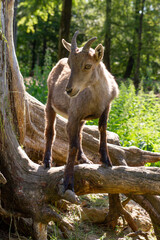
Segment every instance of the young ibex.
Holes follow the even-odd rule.
[[[55,122],[56,112],[65,117],[68,118],[67,130],[69,141],[69,150],[68,159],[65,170],[64,179],[64,189],[74,191],[74,182],[73,178],[74,170],[74,163],[77,156],[78,162],[83,163],[90,163],[90,162],[85,155],[82,148],[81,135],[82,128],[86,120],[99,118],[100,144],[99,152],[101,157],[100,159],[102,163],[108,167],[112,165],[108,153],[106,142],[106,134],[107,120],[111,102],[118,94],[118,87],[112,75],[107,70],[101,60],[103,59],[104,49],[100,43],[94,50],[89,46],[96,40],[96,37],[92,38],[85,44],[83,48],[78,48],[77,46],[76,39],[79,32],[77,31],[74,35],[70,44],[63,39],[62,42],[64,46],[70,53],[69,58],[64,58],[60,60],[50,73],[48,79],[48,98],[45,111],[46,117],[45,136],[46,140],[46,144],[44,158],[44,165],[46,169],[51,166],[51,147],[53,139],[55,135]]]

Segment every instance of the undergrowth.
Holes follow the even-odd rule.
[[[74,231],[70,232],[70,234],[67,240],[122,240],[129,240],[132,238],[127,237],[128,231],[130,232],[132,230],[129,230],[128,225],[121,219],[119,219],[118,224],[114,230],[108,229],[105,223],[93,223],[90,219],[84,220],[82,216],[82,212],[81,211],[85,208],[78,205],[71,204],[67,203],[67,209],[63,210],[61,213],[62,218],[69,223],[74,227]],[[102,208],[103,210],[109,207],[108,194],[87,194],[89,195],[80,196],[80,198],[82,202],[86,201],[86,207],[89,209],[100,209]],[[50,240],[63,240],[64,238],[61,234],[61,233],[55,224],[51,224],[53,231],[50,235]],[[152,233],[153,229],[152,226],[148,233],[148,239],[152,240],[156,239],[154,234]]]
[[[50,72],[52,68],[52,61],[50,53],[50,49],[48,49],[46,50],[45,61],[44,66],[41,68],[40,66],[36,65],[34,69],[34,75],[31,79],[31,77],[28,77],[28,74],[24,74],[25,78],[24,79],[27,92],[28,92],[33,96],[40,101],[45,104],[47,99],[47,95],[48,91],[47,86],[47,79]]]
[[[116,133],[119,135],[121,145],[125,147],[134,146],[141,148],[141,149],[156,152],[160,152],[160,98],[151,91],[149,93],[145,93],[142,88],[137,94],[132,81],[128,84],[121,83],[120,88],[120,93],[118,98],[113,101],[109,117],[108,124],[108,130]],[[91,124],[98,125],[98,119],[95,120],[89,121],[88,120],[87,124]]]

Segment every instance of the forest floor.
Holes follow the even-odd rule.
[[[55,210],[59,212],[62,216],[64,220],[68,222],[74,226],[74,230],[67,239],[70,240],[123,240],[140,239],[142,240],[147,238],[140,236],[140,238],[133,238],[126,236],[132,231],[123,219],[119,219],[118,225],[117,225],[115,230],[109,230],[103,222],[108,211],[108,194],[92,194],[83,196],[80,197],[82,204],[78,205],[71,204],[66,201],[62,200],[56,203]],[[130,201],[125,207],[130,213],[134,219],[139,229],[148,234],[148,240],[156,240],[150,218],[149,217],[145,210],[133,201]],[[0,228],[0,240],[30,240],[33,238],[29,237],[27,238],[15,233],[11,233],[9,229],[4,229],[6,230]],[[51,222],[48,227],[48,239],[53,240],[64,240],[62,233],[55,224]],[[124,198],[124,196],[121,197]]]

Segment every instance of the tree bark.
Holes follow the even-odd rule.
[[[14,42],[15,50],[17,46],[17,22],[16,18],[17,14],[18,2],[18,0],[15,0],[14,7],[14,13],[13,26],[13,30]]]
[[[134,85],[137,90],[140,82],[140,60],[142,44],[142,28],[143,22],[144,6],[145,0],[136,0],[136,7],[135,20],[136,30],[135,32],[137,40],[135,41],[137,42],[136,47],[137,51],[136,49],[135,61],[135,65],[134,80]]]
[[[63,47],[62,41],[63,37],[67,42],[69,39],[69,34],[70,26],[71,16],[72,4],[72,0],[63,0],[62,12],[61,17],[60,25],[59,36],[59,40],[58,55],[58,59],[60,59],[64,57],[67,57],[68,55],[68,54],[67,50]]]
[[[2,3],[2,32],[7,40],[8,44],[7,43],[7,47],[4,53],[2,51],[2,56],[5,52],[9,63],[6,67],[7,72],[11,74],[10,78],[7,80],[11,81],[8,84],[10,89],[9,89],[12,94],[10,101],[12,106],[11,107],[13,115],[13,120],[15,128],[16,134],[19,139],[20,144],[23,144],[25,135],[26,128],[25,113],[25,89],[24,85],[23,78],[20,72],[18,62],[16,56],[14,45],[13,36],[13,24],[14,8],[13,6],[14,0],[6,2],[4,0]]]
[[[129,59],[127,65],[126,70],[123,77],[125,78],[123,79],[125,79],[129,78],[132,72],[132,71],[134,64],[134,58],[133,54],[129,56]]]
[[[111,0],[106,0],[106,15],[105,30],[106,30],[104,44],[105,48],[104,55],[104,63],[106,66],[109,72],[110,70],[111,72],[110,60],[110,56],[111,40]]]
[[[35,65],[37,56],[36,51],[36,41],[37,43],[36,39],[33,39],[32,44],[32,57],[31,70],[31,75],[33,75]],[[36,27],[35,30],[36,32]]]
[[[32,151],[31,155],[37,160],[36,154],[40,151],[40,159],[42,155],[44,146],[43,134],[44,124],[44,105],[42,104],[25,92],[23,80],[19,70],[18,64],[14,50],[11,21],[13,21],[13,10],[14,0],[2,1],[2,21],[3,35],[0,36],[0,129],[0,172],[1,170],[0,178],[2,182],[7,183],[1,189],[1,201],[0,214],[7,216],[25,217],[33,220],[33,239],[47,239],[47,223],[52,220],[67,234],[68,229],[72,229],[72,226],[65,222],[50,206],[50,204],[60,199],[65,197],[61,191],[61,182],[64,172],[64,166],[58,167],[54,167],[48,170],[30,160],[20,145],[24,145],[26,152]],[[74,170],[75,180],[75,190],[77,195],[81,195],[91,193],[104,193],[117,194],[121,193],[130,194],[138,202],[143,206],[145,201],[145,208],[150,214],[157,236],[160,220],[159,207],[160,199],[152,195],[160,195],[160,172],[159,168],[152,168],[138,167],[143,165],[147,162],[154,162],[160,160],[160,154],[143,151],[137,148],[124,148],[118,145],[119,144],[117,135],[111,133],[109,148],[110,157],[114,165],[125,165],[123,166],[115,166],[112,168],[104,168],[98,164],[88,165],[87,164],[75,166]],[[57,136],[55,144],[53,147],[53,156],[56,161],[57,165],[64,164],[67,154],[68,143],[64,128],[65,129],[66,122],[62,117],[57,117]],[[99,163],[98,148],[98,131],[90,127],[84,127],[84,139],[83,143],[84,149],[89,158],[95,163]],[[15,131],[15,125],[18,125],[18,131]],[[119,203],[119,208],[122,213],[121,203]],[[8,46],[5,41],[5,37],[7,38]],[[146,197],[139,194],[148,194]],[[128,167],[127,164],[136,167]],[[16,123],[13,116],[16,116]]]

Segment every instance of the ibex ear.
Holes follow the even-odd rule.
[[[71,52],[71,44],[67,42],[63,39],[62,38],[62,43],[65,48],[70,52]]]
[[[103,48],[102,44],[99,44],[95,49],[95,56],[97,61],[101,61],[103,59],[104,51],[104,46]]]

